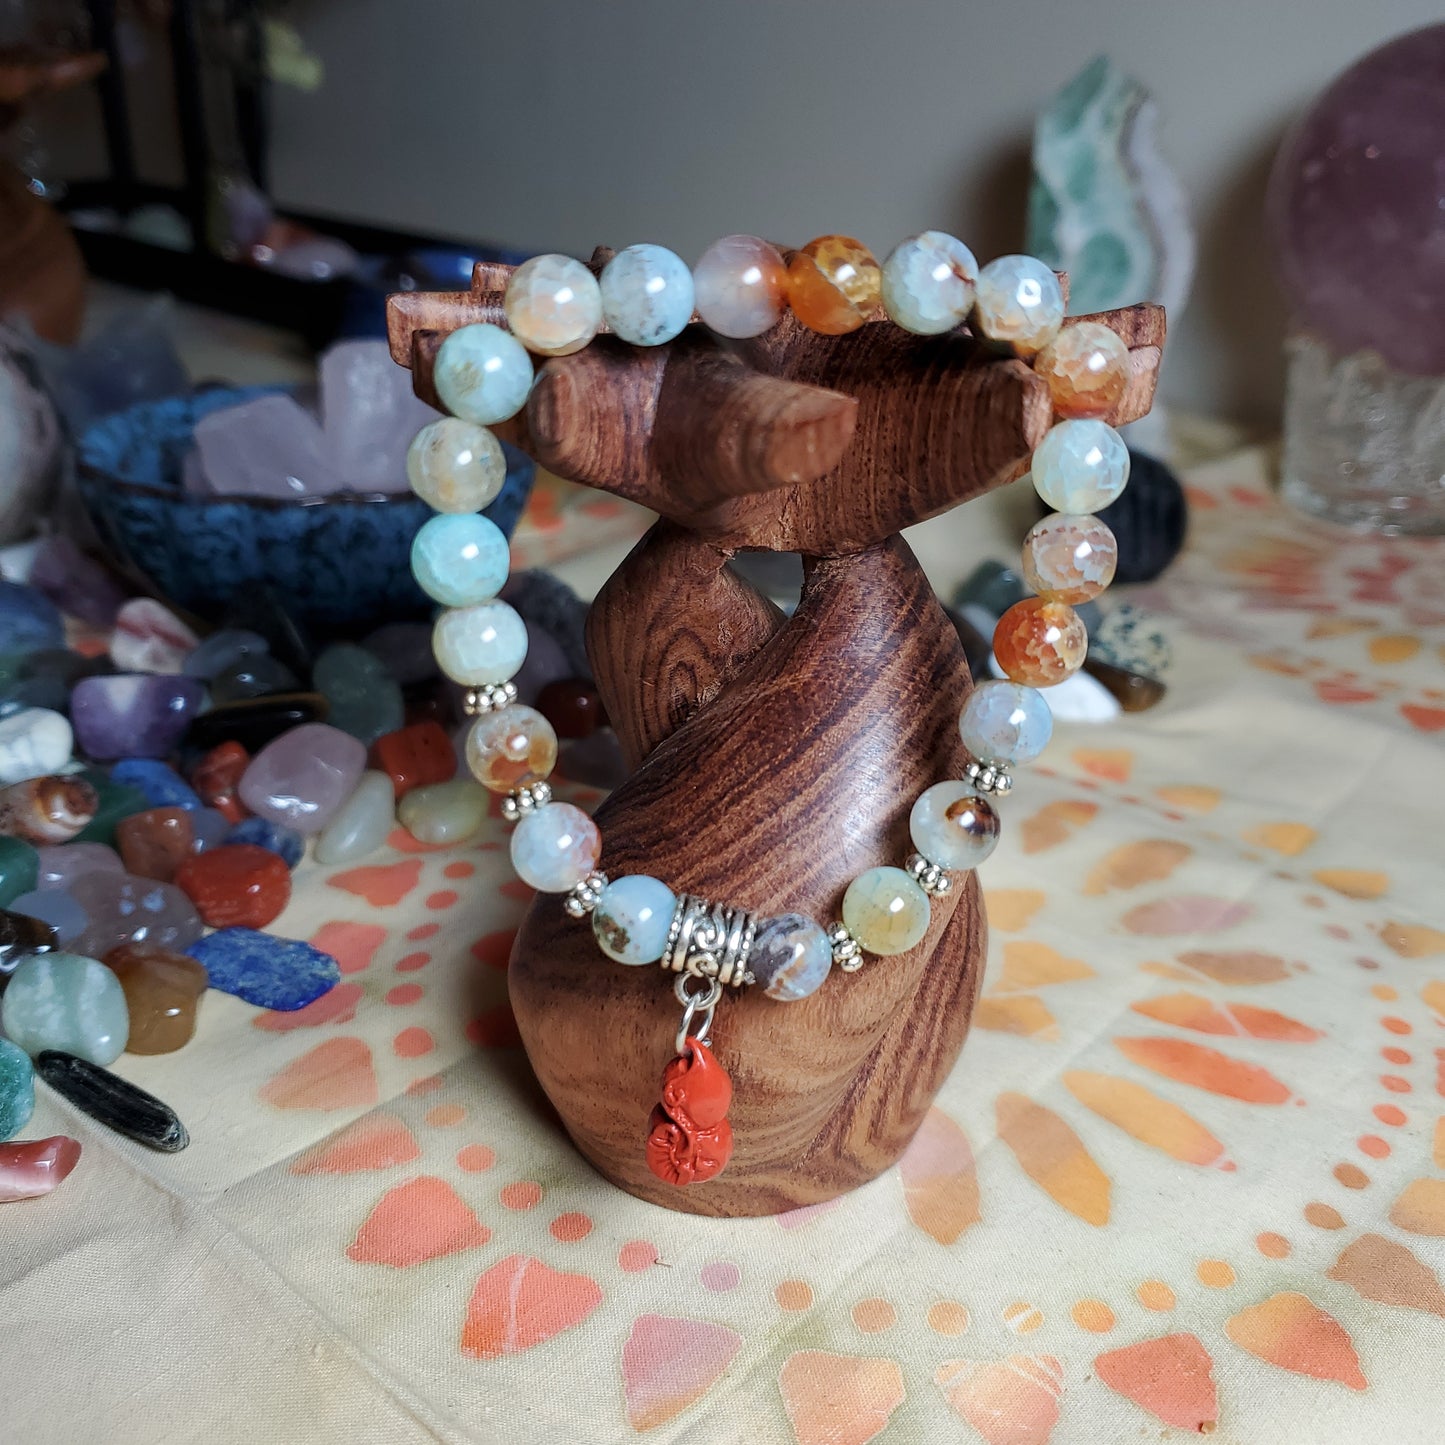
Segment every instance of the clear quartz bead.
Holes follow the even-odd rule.
[[[458,514],[480,511],[498,496],[506,480],[507,463],[501,444],[485,426],[456,417],[442,417],[419,430],[409,447],[406,464],[409,482],[416,495],[439,513]]]
[[[1060,330],[1064,316],[1064,303],[1059,281],[1051,269],[1033,257],[1018,254],[1000,257],[982,267],[977,284],[973,324],[986,339],[1006,346],[1020,356],[1031,357],[1051,342]]]
[[[1086,514],[1100,511],[1121,496],[1129,478],[1130,462],[1128,450],[1116,429],[1097,419],[1065,420],[1052,428],[1035,451],[1031,466],[1032,481],[1039,496],[1051,507],[1062,513]]]

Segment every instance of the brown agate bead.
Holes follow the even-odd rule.
[[[1034,597],[1025,599],[1008,609],[998,623],[994,634],[994,654],[1005,675],[1016,684],[1037,688],[1061,683],[1082,665],[1088,649],[1087,631],[1073,609],[1066,604]]]

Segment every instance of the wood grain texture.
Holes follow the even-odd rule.
[[[879,318],[846,337],[817,337],[787,317],[761,339],[726,343],[694,325],[668,346],[639,350],[604,335],[579,354],[543,361],[526,409],[498,431],[559,473],[650,506],[662,517],[602,589],[588,619],[588,644],[599,688],[634,773],[597,811],[608,874],[651,873],[673,887],[768,915],[797,910],[831,924],[850,880],[866,868],[908,856],[907,815],[919,791],[963,770],[957,715],[971,685],[958,636],[898,532],[1018,476],[1051,422],[1047,389],[1030,368],[959,332],[917,338]],[[878,1175],[905,1149],[962,1046],[983,966],[985,925],[978,880],[970,873],[934,905],[929,935],[911,952],[832,976],[814,996],[786,1005],[746,992],[723,1000],[711,1036],[734,1082],[734,1158],[718,1179],[680,1189],[648,1171],[642,1144],[681,1012],[660,969],[614,966],[553,898],[538,898],[519,933],[509,972],[513,1009],[534,1070],[579,1150],[622,1189],[674,1209],[724,1216],[767,1214],[831,1198]],[[393,356],[414,368],[417,394],[434,401],[430,371],[444,335],[471,320],[499,321],[508,268],[479,264],[468,294],[395,298],[389,321]],[[1132,376],[1115,423],[1148,411],[1165,331],[1160,308],[1142,305],[1096,317],[1130,343]],[[804,597],[789,620],[726,565],[744,548],[803,552]]]

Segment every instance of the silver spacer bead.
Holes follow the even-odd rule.
[[[552,789],[548,782],[541,781],[511,790],[504,798],[501,805],[502,816],[507,822],[514,823],[549,803],[552,798]]]
[[[509,680],[499,684],[491,684],[467,689],[464,695],[463,708],[466,715],[472,717],[501,709],[515,702],[518,695],[516,684]]]
[[[864,960],[861,945],[841,921],[829,928],[827,936],[830,944],[835,965],[845,972],[855,972],[862,968]]]
[[[757,919],[753,914],[731,905],[714,903],[697,895],[682,894],[677,897],[666,948],[660,960],[663,970],[683,975],[692,975],[740,988],[749,981],[748,964],[757,929]]]
[[[570,891],[563,900],[563,908],[570,917],[580,920],[593,912],[597,906],[601,893],[608,883],[608,876],[602,871],[593,871]]]
[[[963,771],[969,780],[982,794],[995,794],[1001,797],[1007,795],[1012,787],[1012,780],[1004,765],[1000,763],[982,763],[970,760]]]
[[[931,897],[940,897],[949,893],[953,887],[951,875],[939,865],[933,863],[918,853],[913,853],[905,860],[905,869]]]

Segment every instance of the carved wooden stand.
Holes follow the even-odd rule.
[[[908,856],[907,813],[925,786],[963,773],[957,714],[972,684],[956,634],[899,531],[1017,477],[1052,420],[1047,388],[1025,363],[989,352],[962,331],[934,339],[908,335],[881,317],[848,336],[819,337],[787,317],[763,338],[728,344],[694,325],[668,346],[640,350],[603,335],[580,353],[543,362],[524,413],[499,431],[556,473],[646,504],[662,516],[595,599],[587,641],[602,697],[635,774],[598,809],[607,874],[650,873],[683,890],[767,916],[798,910],[830,925],[849,880],[868,867]],[[612,963],[552,896],[536,900],[519,934],[510,965],[511,1000],[533,1069],[577,1146],[614,1184],[669,1208],[716,1216],[764,1215],[828,1199],[868,1181],[897,1160],[959,1055],[985,960],[985,920],[977,877],[971,873],[933,906],[930,933],[912,952],[833,976],[809,999],[783,1005],[746,990],[720,1003],[711,1039],[733,1080],[734,1157],[718,1179],[680,1189],[655,1178],[643,1158],[647,1123],[680,1018],[669,975]],[[413,369],[417,394],[436,406],[431,367],[444,335],[470,321],[499,321],[508,267],[479,264],[469,293],[396,295],[388,307],[393,356]],[[1114,424],[1149,410],[1165,328],[1161,309],[1144,305],[1096,316],[1129,342],[1134,373]],[[790,620],[725,565],[741,549],[800,551],[806,560],[803,600]]]

